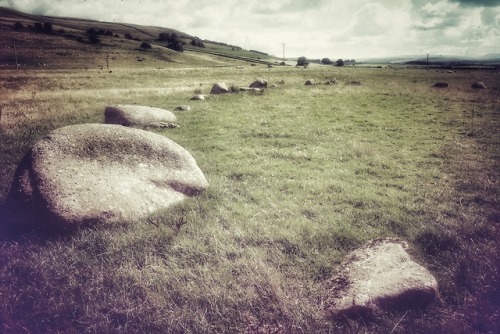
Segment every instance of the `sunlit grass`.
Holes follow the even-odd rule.
[[[323,307],[328,279],[346,253],[373,238],[391,236],[409,240],[415,256],[437,275],[443,292],[443,306],[434,308],[444,316],[429,319],[431,313],[413,312],[399,325],[402,330],[447,328],[456,312],[468,312],[461,294],[470,293],[476,303],[489,289],[471,285],[495,276],[494,259],[471,260],[499,247],[492,238],[499,213],[492,208],[498,201],[498,138],[493,135],[498,126],[498,98],[486,91],[479,93],[468,90],[469,75],[458,73],[450,79],[455,89],[436,91],[430,87],[443,73],[412,70],[344,69],[314,66],[308,69],[251,67],[238,68],[114,69],[112,73],[93,71],[63,72],[12,72],[10,76],[21,82],[2,103],[2,199],[6,196],[16,164],[35,141],[54,128],[69,124],[101,121],[105,106],[116,103],[148,105],[172,110],[176,105],[189,104],[193,110],[177,114],[180,128],[157,131],[190,150],[209,181],[209,189],[202,195],[140,221],[79,231],[72,235],[45,241],[32,236],[2,242],[2,277],[3,317],[7,329],[29,328],[33,331],[102,332],[328,332],[390,331],[402,316],[388,314],[376,323],[354,322],[338,323],[325,318]],[[277,86],[261,94],[243,93],[207,96],[205,101],[188,101],[196,90],[208,95],[212,83],[223,81],[230,86],[246,86],[260,77]],[[334,76],[340,82],[336,85],[303,86],[309,77],[320,83]],[[478,321],[462,321],[459,325],[474,329]],[[345,85],[352,80],[364,81],[364,86]],[[492,84],[498,81],[491,73],[485,73]]]

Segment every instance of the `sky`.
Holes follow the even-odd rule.
[[[11,8],[34,14],[83,18],[111,22],[131,23],[172,28],[200,38],[236,45],[248,50],[256,50],[280,57],[293,58],[304,56],[308,58],[355,59],[410,55],[424,55],[478,56],[500,52],[500,0],[264,0],[227,0],[221,1],[185,0],[0,0],[0,6]]]

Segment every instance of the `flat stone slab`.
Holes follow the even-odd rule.
[[[136,105],[113,105],[105,108],[105,124],[119,124],[125,126],[147,126],[154,127],[154,124],[165,123],[175,123],[177,120],[175,114],[167,110],[159,108]]]
[[[164,136],[146,131],[117,125],[95,124],[84,124],[65,127],[55,130],[35,144],[18,167],[9,196],[9,202],[31,212],[37,221],[63,227],[68,227],[88,223],[103,223],[141,219],[160,209],[166,208],[188,197],[200,194],[208,185],[207,181],[192,155],[179,145]]]
[[[402,307],[424,307],[436,299],[438,292],[437,281],[427,269],[412,260],[406,250],[408,246],[404,241],[392,239],[377,239],[350,253],[341,265],[339,271],[332,278],[332,289],[327,303],[329,313],[334,316],[376,313],[382,310],[400,309]]]
[[[485,89],[487,88],[485,84],[482,82],[476,82],[471,85],[471,88],[478,89]]]

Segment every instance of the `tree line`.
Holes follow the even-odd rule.
[[[349,60],[349,59],[344,60],[342,59],[338,59],[338,60],[334,62],[332,61],[328,58],[325,58],[321,59],[320,63],[324,65],[332,65],[342,67],[342,66],[351,65],[355,65],[355,60],[353,59]],[[310,64],[306,57],[302,56],[297,59],[297,63],[296,66],[306,67]]]

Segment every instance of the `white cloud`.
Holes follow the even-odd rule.
[[[282,56],[282,43],[286,43],[286,56],[297,57],[304,55],[311,58],[352,58],[408,54],[445,53],[463,54],[500,52],[500,8],[491,0],[474,1],[470,0],[374,0],[370,2],[363,0],[279,0],[257,1],[227,0],[223,2],[209,2],[202,0],[52,0],[0,0],[0,5],[38,14],[89,18],[98,20],[161,26],[176,29],[201,38],[219,41]]]

